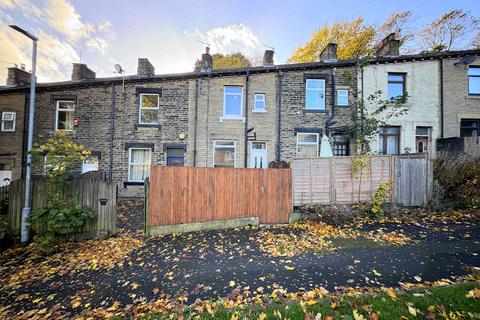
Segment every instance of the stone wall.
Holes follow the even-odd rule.
[[[26,97],[29,93],[29,91],[25,92],[19,92],[15,93],[3,94],[0,95],[0,119],[3,112],[16,112],[15,125],[15,131],[13,132],[0,131],[0,165],[6,169],[6,171],[12,171],[12,180],[20,179],[22,174],[22,168],[23,144],[25,132],[24,124],[25,122],[25,109]]]
[[[246,82],[246,76],[225,76],[221,77],[202,78],[199,82],[197,140],[197,147],[196,166],[207,167],[213,167],[213,144],[215,140],[233,140],[236,144],[236,167],[245,167],[245,121],[222,119],[224,107],[224,86],[239,86],[243,87],[242,115],[245,116]],[[275,157],[276,129],[277,118],[276,113],[276,77],[274,73],[266,73],[264,74],[254,74],[249,76],[248,109],[248,127],[253,128],[256,133],[256,141],[267,141],[268,162],[273,161]],[[191,81],[190,88],[189,144],[193,146],[195,130],[195,81]],[[266,113],[253,112],[255,93],[266,93]],[[194,150],[192,146],[189,150],[188,165],[193,165]],[[250,159],[247,159],[248,167]]]
[[[121,85],[115,85],[115,131],[113,147],[113,162],[112,179],[117,182],[119,189],[119,196],[143,196],[143,185],[128,184],[128,148],[143,145],[152,147],[152,164],[166,165],[164,144],[174,143],[188,146],[187,140],[181,138],[180,133],[188,133],[188,81],[172,81],[126,84],[124,91]],[[99,156],[99,169],[108,173],[110,165],[110,150],[112,99],[112,85],[98,85],[86,87],[41,91],[37,95],[37,118],[35,130],[37,142],[41,143],[54,134],[55,129],[56,101],[64,99],[76,101],[74,118],[79,120],[79,124],[72,133],[73,140],[82,144]],[[145,126],[139,125],[139,109],[140,97],[139,92],[145,88],[161,89],[159,117],[159,126]],[[36,166],[37,174],[41,170],[42,164]]]
[[[444,80],[443,84],[444,96],[444,138],[455,137],[460,137],[460,123],[461,119],[480,119],[480,96],[474,96],[468,95],[468,75],[467,77],[468,68],[464,65],[453,65],[461,59],[459,58],[454,58],[450,59],[444,59],[443,64]],[[471,64],[480,66],[480,56],[477,56],[477,59]]]
[[[349,89],[349,107],[332,107],[332,73],[334,72],[333,67],[321,69],[302,71],[289,71],[285,72],[283,77],[281,98],[282,102],[281,119],[281,149],[280,160],[291,162],[296,156],[296,132],[318,132],[320,137],[328,117],[334,112],[336,122],[331,128],[330,134],[337,128],[338,130],[349,121],[351,113],[356,103],[357,98],[356,71],[355,67],[336,68],[335,73],[335,77],[336,89]],[[323,76],[326,81],[325,87],[326,103],[325,111],[310,111],[305,109],[306,80],[311,75]]]

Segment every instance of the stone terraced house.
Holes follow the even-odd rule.
[[[475,122],[480,120],[480,103],[476,67],[480,62],[480,51],[447,52],[406,56],[398,56],[398,41],[387,38],[375,57],[358,60],[336,60],[336,44],[329,44],[319,57],[320,62],[295,64],[273,65],[273,51],[266,50],[262,66],[239,69],[210,70],[212,59],[208,51],[202,55],[202,71],[181,74],[155,75],[154,68],[146,58],[139,59],[137,72],[134,76],[99,78],[84,64],[73,64],[71,81],[38,84],[36,98],[35,141],[40,143],[59,130],[69,131],[75,141],[83,144],[92,151],[92,156],[82,164],[81,171],[101,170],[118,184],[119,197],[141,196],[143,192],[143,181],[149,175],[149,164],[187,166],[267,168],[271,161],[291,161],[296,158],[318,157],[320,152],[320,138],[327,132],[335,156],[353,155],[355,149],[344,129],[359,98],[371,91],[382,90],[386,95],[397,92],[409,92],[411,110],[405,118],[395,120],[372,144],[372,149],[383,153],[416,152],[435,153],[435,139],[462,134],[479,135]],[[21,68],[10,68],[6,86],[0,87],[0,110],[2,117],[0,136],[0,171],[10,172],[11,179],[19,179],[23,174],[22,168],[25,156],[26,126],[30,74]],[[38,174],[43,170],[40,163],[34,170]]]

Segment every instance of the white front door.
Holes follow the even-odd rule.
[[[251,142],[250,147],[250,163],[249,167],[252,168],[268,168],[267,151],[267,143],[265,142],[260,142],[254,141],[256,142]]]

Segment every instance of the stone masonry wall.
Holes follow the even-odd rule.
[[[0,119],[3,112],[16,112],[15,127],[15,132],[10,132],[0,131],[0,164],[8,168],[12,171],[12,180],[16,180],[21,178],[22,171],[23,139],[25,132],[24,126],[25,116],[25,93],[23,92],[4,94],[0,95]]]
[[[296,134],[299,129],[314,132],[320,132],[319,141],[326,120],[332,112],[332,78],[333,68],[326,68],[322,69],[301,71],[291,71],[285,72],[282,83],[281,148],[281,160],[291,162],[296,156]],[[335,73],[336,89],[349,89],[349,107],[335,107],[335,119],[337,122],[331,127],[341,127],[349,121],[351,112],[356,104],[357,94],[356,70],[354,67],[336,68]],[[311,75],[320,75],[325,75],[325,83],[326,106],[325,111],[305,111],[306,79]]]
[[[188,144],[179,138],[179,133],[188,133],[188,81],[166,81],[157,82],[126,84],[124,92],[121,85],[115,85],[115,132],[113,148],[113,180],[117,182],[120,196],[143,196],[143,185],[128,185],[128,147],[137,144],[153,144],[152,164],[165,165],[164,143]],[[89,149],[100,155],[99,170],[108,173],[110,160],[110,138],[112,98],[112,85],[97,85],[90,87],[41,91],[37,94],[36,141],[41,143],[54,134],[56,100],[76,100],[75,119],[79,119],[79,124],[71,135],[76,142],[83,144]],[[138,125],[140,96],[137,92],[137,88],[154,88],[163,89],[160,99],[159,122],[160,126],[144,127]],[[36,173],[40,172],[42,164],[37,164]]]
[[[224,102],[224,86],[243,86],[242,114],[244,115],[246,93],[245,88],[245,76],[226,76],[222,77],[201,78],[198,102],[197,152],[196,166],[213,167],[213,144],[215,140],[233,140],[236,144],[236,167],[244,167],[245,147],[245,122],[241,120],[219,120],[223,116]],[[253,128],[257,135],[257,141],[267,141],[268,162],[273,161],[275,157],[276,129],[276,78],[274,73],[250,75],[249,82],[248,107],[248,127]],[[190,147],[187,166],[193,165],[193,158],[194,152],[193,148],[195,121],[195,81],[191,81],[190,85],[189,138]],[[253,112],[255,93],[266,93],[266,113],[259,113]],[[250,161],[248,158],[248,166]]]
[[[443,59],[444,82],[443,86],[444,92],[444,137],[447,138],[460,136],[460,123],[461,119],[480,119],[480,96],[474,96],[468,95],[468,78],[467,74],[468,68],[464,65],[459,65],[455,66],[454,63],[458,62],[459,58]],[[477,59],[471,64],[474,65],[480,66],[480,56],[477,56]]]

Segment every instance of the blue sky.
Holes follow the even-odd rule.
[[[39,81],[65,80],[69,78],[71,63],[81,61],[88,64],[100,76],[111,76],[114,63],[120,63],[129,74],[135,73],[137,57],[148,57],[156,67],[156,73],[165,73],[191,71],[195,58],[199,57],[205,46],[196,40],[212,43],[212,52],[223,52],[241,51],[250,56],[261,55],[265,44],[275,47],[275,63],[282,63],[301,45],[308,39],[311,33],[323,24],[363,16],[368,23],[381,23],[391,12],[409,10],[413,11],[415,27],[419,28],[454,7],[469,10],[474,14],[480,13],[480,1],[348,1],[344,0],[328,1],[299,0],[295,1],[183,1],[63,0],[0,0],[0,83],[4,83],[8,63],[26,63],[28,69],[30,58],[30,43],[5,26],[11,23],[15,23],[39,35],[41,40],[39,44]]]

